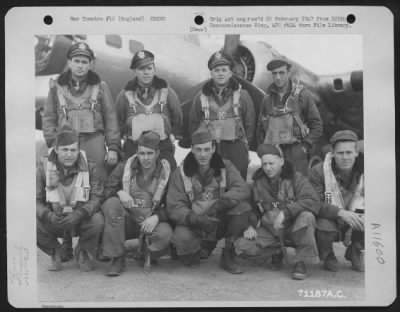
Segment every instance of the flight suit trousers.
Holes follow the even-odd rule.
[[[160,141],[159,147],[160,151],[160,159],[164,159],[168,160],[169,163],[171,168],[171,172],[172,172],[176,169],[177,165],[176,161],[174,157],[175,150],[175,146],[172,143],[168,137],[167,139]],[[137,153],[137,143],[131,140],[132,139],[127,139],[124,144],[122,150],[123,148],[124,158],[125,160]]]
[[[105,140],[104,135],[99,132],[89,134],[81,134],[79,137],[80,148],[85,151],[88,158],[96,163],[97,168],[102,181],[105,183],[109,174],[113,168],[110,168],[105,162],[106,151]]]
[[[140,226],[130,215],[125,209],[117,197],[111,197],[104,202],[101,209],[105,218],[105,223],[103,235],[103,252],[104,256],[111,258],[119,257],[125,255],[124,241],[130,239],[139,238],[140,234]],[[150,253],[160,256],[168,252],[168,248],[173,232],[169,224],[165,222],[160,222],[149,236],[150,245],[149,246]]]
[[[249,158],[248,149],[245,143],[241,140],[236,140],[234,141],[222,141],[217,144],[217,151],[223,159],[224,158],[230,160],[240,173],[245,182],[247,178],[247,173],[249,162]]]
[[[330,255],[334,255],[333,243],[338,241],[342,241],[344,237],[346,232],[349,228],[349,226],[342,224],[341,226],[336,222],[323,218],[319,218],[317,221],[316,238],[319,254],[321,261],[326,259]],[[352,245],[359,246],[358,249],[364,249],[364,232],[358,231],[353,230],[351,234],[351,239]]]
[[[298,142],[296,142],[292,144],[281,144],[280,147],[283,153],[285,159],[289,160],[295,167],[296,171],[297,171],[301,172],[304,176],[308,177],[308,155],[304,151],[302,144]]]
[[[315,231],[316,223],[314,215],[311,212],[303,211],[290,223],[284,222],[284,228],[283,235],[285,246],[294,247],[296,251],[295,261],[314,261],[318,256],[318,252],[315,237]],[[268,260],[267,258],[271,256],[276,252],[280,245],[279,238],[273,231],[272,226],[267,228],[262,226],[256,229],[257,233],[257,238],[253,240],[249,240],[243,237],[242,237],[234,242],[236,254],[249,260],[253,259],[260,263]]]
[[[177,225],[174,230],[174,234],[172,238],[172,243],[176,246],[177,256],[192,255],[196,253],[205,245],[211,251],[216,245],[219,239],[226,238],[234,240],[243,235],[243,232],[247,229],[249,222],[249,216],[250,212],[243,212],[245,213],[233,215],[224,214],[219,217],[220,222],[215,234],[207,235],[201,230],[199,229],[181,225]],[[204,240],[209,240],[209,244],[204,244]]]
[[[103,215],[99,212],[98,212],[88,218],[82,220],[74,230],[74,236],[79,236],[79,240],[76,248],[85,250],[94,257],[96,256],[100,235],[103,229],[104,223]],[[62,247],[56,238],[63,238],[64,231],[58,224],[50,223],[46,223],[37,218],[37,246],[48,255],[52,255],[54,249]]]

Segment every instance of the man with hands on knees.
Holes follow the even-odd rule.
[[[191,150],[182,163],[172,175],[167,195],[167,211],[169,219],[175,224],[174,234],[172,240],[173,245],[175,246],[177,255],[185,266],[198,266],[201,258],[207,258],[215,247],[219,239],[225,238],[225,246],[221,256],[220,267],[233,274],[243,273],[240,265],[235,262],[233,246],[233,242],[242,235],[248,224],[248,218],[251,207],[247,201],[250,197],[250,189],[236,168],[229,160],[223,159],[216,151],[215,134],[205,129],[199,129],[192,134],[192,146]]]
[[[342,241],[347,248],[345,254],[345,259],[352,262],[352,269],[363,273],[364,269],[363,253],[364,249],[364,222],[363,215],[365,207],[364,198],[364,161],[363,154],[359,152],[357,143],[358,139],[357,134],[350,130],[344,130],[335,132],[330,141],[333,151],[326,154],[324,162],[315,166],[310,170],[309,179],[320,198],[321,202],[321,206],[317,221],[317,226],[316,235],[320,258],[324,263],[323,268],[329,271],[338,271],[338,262],[333,249],[333,241]]]
[[[137,249],[139,256],[139,261],[145,263],[145,270],[149,269],[149,261],[155,261],[168,251],[169,243],[172,236],[172,229],[168,223],[164,206],[165,200],[165,193],[170,174],[170,166],[168,160],[160,158],[160,137],[157,133],[149,131],[142,133],[137,142],[138,146],[137,153],[118,165],[109,178],[105,186],[105,196],[106,200],[103,204],[101,209],[105,218],[105,223],[103,237],[103,251],[105,256],[112,259],[106,275],[111,276],[118,276],[125,270],[125,256],[127,249]]]
[[[75,249],[75,256],[82,271],[89,271],[94,269],[93,259],[96,255],[98,240],[104,224],[103,215],[99,212],[103,191],[103,185],[94,162],[86,158],[85,152],[80,150],[78,133],[65,124],[56,135],[56,147],[50,149],[48,157],[43,157],[37,166],[36,177],[37,238],[37,246],[51,257],[50,271],[58,271],[62,269],[61,258],[62,250],[57,238],[63,237],[65,232],[70,232],[75,236],[79,236],[79,242]]]
[[[281,268],[286,252],[285,245],[296,248],[295,262],[291,278],[298,280],[306,279],[307,273],[305,262],[318,256],[314,233],[315,229],[315,216],[318,212],[319,202],[317,195],[308,180],[300,173],[295,171],[293,165],[282,157],[282,153],[280,149],[272,145],[263,143],[258,147],[257,153],[261,160],[262,167],[255,172],[253,178],[254,209],[249,219],[250,226],[244,231],[243,236],[235,242],[236,253],[242,257],[259,262],[265,262],[272,256],[270,268],[274,270]]]

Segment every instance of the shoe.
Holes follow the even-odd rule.
[[[61,255],[62,253],[61,248],[57,248],[53,250],[53,253],[51,257],[51,261],[48,268],[48,271],[58,271],[62,270],[62,262]]]
[[[99,246],[97,250],[96,260],[97,259],[99,261],[103,262],[107,262],[111,260],[112,259],[104,255],[103,250],[101,246]]]
[[[86,272],[94,270],[95,266],[93,262],[91,260],[88,254],[85,250],[81,249],[78,254],[78,262],[80,270]]]
[[[123,256],[119,256],[121,257],[116,257],[112,259],[110,267],[107,272],[106,275],[109,276],[119,276],[125,269],[125,257]]]
[[[324,261],[323,267],[325,270],[333,272],[337,272],[338,270],[338,261],[334,254],[330,253]]]
[[[306,278],[307,274],[307,270],[304,262],[303,261],[299,261],[295,263],[292,273],[292,279],[297,280],[303,280]]]
[[[240,265],[235,262],[234,257],[235,257],[233,249],[227,249],[227,247],[223,248],[222,253],[220,260],[220,267],[225,270],[232,274],[239,274],[243,273],[243,271]]]
[[[203,260],[208,259],[210,255],[209,251],[207,249],[203,248],[200,251],[200,259]]]
[[[276,271],[281,269],[283,265],[283,256],[282,252],[279,252],[279,253],[272,255],[272,259],[270,265],[269,264],[269,269],[273,271]]]
[[[364,251],[351,244],[346,250],[345,255],[345,259],[349,261],[351,261],[353,270],[359,272],[363,272],[365,271],[364,258]]]
[[[70,237],[65,237],[64,236],[63,241],[61,248],[61,261],[63,262],[67,262],[73,259],[73,253],[72,242],[72,238]]]
[[[183,264],[184,265],[188,267],[199,267],[200,263],[200,252],[196,252],[195,254],[183,255],[179,256],[179,258]]]

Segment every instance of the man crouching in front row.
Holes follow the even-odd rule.
[[[171,177],[167,198],[167,212],[170,220],[176,224],[172,241],[176,248],[177,255],[186,266],[198,266],[201,258],[207,258],[215,247],[219,239],[225,238],[225,247],[222,253],[220,264],[221,268],[233,274],[243,273],[240,265],[235,262],[233,244],[234,240],[241,236],[247,227],[251,207],[248,202],[250,195],[250,188],[243,179],[238,171],[230,161],[222,159],[216,151],[215,135],[205,129],[200,129],[193,133],[191,150],[182,163],[175,171]]]
[[[61,258],[61,245],[56,238],[63,237],[65,233],[69,233],[73,236],[79,236],[79,241],[75,249],[75,255],[81,271],[90,271],[94,269],[94,258],[96,254],[99,237],[104,225],[103,215],[98,211],[102,200],[103,186],[95,163],[87,159],[84,151],[80,150],[78,134],[66,124],[56,135],[56,147],[50,149],[48,157],[44,157],[37,166],[36,177],[37,238],[37,246],[52,258],[48,271],[58,271],[62,269]]]
[[[286,246],[294,247],[296,252],[292,274],[292,278],[296,280],[306,279],[307,273],[305,262],[313,262],[318,260],[318,252],[314,234],[316,225],[315,217],[318,213],[319,207],[319,198],[307,178],[295,170],[293,165],[282,157],[282,152],[277,147],[267,144],[262,144],[257,148],[257,153],[261,160],[262,167],[254,173],[253,178],[254,182],[253,187],[255,209],[252,214],[250,226],[244,233],[244,237],[235,242],[235,247],[237,254],[249,259],[266,262],[272,256],[270,269],[275,270],[281,268],[283,260],[286,256]],[[255,228],[253,218],[258,215],[259,221]]]
[[[118,164],[108,179],[105,186],[105,196],[106,200],[103,204],[101,209],[105,218],[105,223],[103,237],[103,252],[105,256],[113,259],[106,275],[111,276],[119,276],[125,269],[126,240],[135,239],[130,241],[131,247],[136,247],[139,255],[139,261],[146,265],[146,260],[155,262],[165,253],[168,252],[169,243],[172,236],[172,229],[168,223],[164,207],[166,187],[170,176],[170,166],[168,161],[164,159],[159,159],[159,149],[160,137],[156,132],[145,132],[139,137],[137,154],[129,158],[126,162]]]

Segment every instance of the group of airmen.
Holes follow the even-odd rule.
[[[81,271],[94,270],[96,260],[109,261],[106,276],[119,276],[126,268],[126,257],[131,254],[147,269],[161,257],[167,255],[187,266],[195,267],[210,256],[221,239],[225,239],[219,266],[234,275],[243,272],[240,258],[278,270],[287,257],[286,246],[296,248],[291,278],[301,280],[307,277],[306,263],[319,258],[325,270],[338,271],[338,263],[333,247],[333,242],[342,241],[347,246],[345,257],[356,271],[364,271],[363,257],[364,243],[364,196],[363,155],[359,152],[357,135],[349,130],[337,131],[330,140],[331,148],[324,160],[308,170],[308,155],[322,134],[322,123],[318,109],[309,91],[289,78],[291,65],[285,59],[275,58],[266,66],[274,81],[260,105],[259,116],[255,115],[252,99],[233,76],[234,60],[222,51],[212,54],[208,62],[211,77],[193,99],[189,120],[189,130],[191,134],[191,149],[179,166],[174,158],[175,140],[181,135],[182,113],[179,98],[166,81],[157,76],[154,55],[146,49],[136,52],[129,66],[135,74],[113,102],[108,85],[91,69],[95,54],[85,42],[72,45],[67,53],[68,69],[50,82],[50,89],[43,116],[43,134],[49,149],[48,154],[38,159],[36,178],[37,246],[51,257],[49,271],[62,270],[62,263],[75,258]],[[258,143],[257,153],[262,165],[254,174],[250,183],[246,181],[249,158],[249,145],[255,137]],[[71,237],[80,237],[74,250]]]

